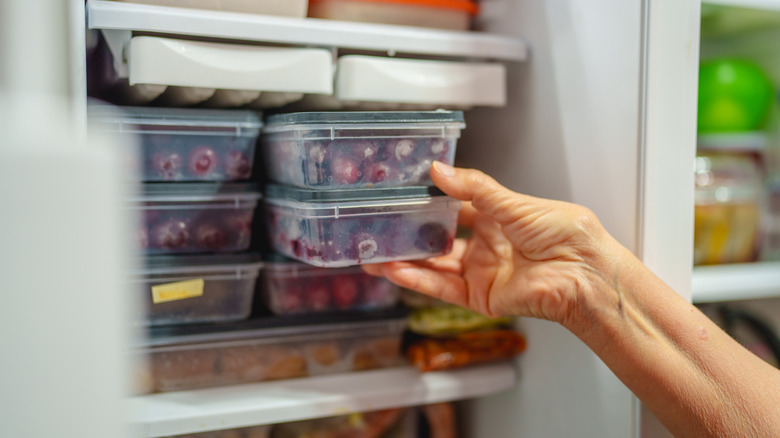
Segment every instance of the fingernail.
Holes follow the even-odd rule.
[[[445,176],[449,177],[454,175],[455,171],[453,167],[439,161],[434,161],[433,165],[437,172]]]

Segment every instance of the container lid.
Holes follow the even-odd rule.
[[[322,190],[308,189],[272,184],[268,184],[265,189],[265,196],[270,199],[284,199],[301,202],[316,203],[326,203],[381,200],[414,199],[441,196],[446,196],[442,191],[435,187],[423,186],[396,187],[386,188],[342,189]]]
[[[154,132],[163,132],[163,127],[171,127],[174,132],[176,127],[185,128],[187,132],[198,131],[217,131],[221,134],[227,131],[236,131],[236,135],[241,135],[241,129],[259,130],[263,125],[261,115],[256,112],[247,110],[235,110],[184,108],[143,107],[114,107],[102,104],[93,104],[88,107],[88,118],[98,124],[120,132],[145,132],[149,129],[139,129],[138,126],[155,127]]]
[[[359,1],[368,2],[391,3],[406,4],[416,6],[423,6],[457,10],[469,13],[469,14],[474,15],[478,14],[479,9],[476,3],[471,0],[361,0]],[[310,0],[311,3],[323,2],[328,0]]]
[[[268,124],[264,132],[277,132],[296,129],[297,125],[353,125],[364,124],[376,125],[386,124],[390,125],[427,124],[456,124],[463,128],[465,127],[463,112],[459,111],[435,110],[437,111],[372,111],[340,112],[305,112],[282,114],[271,116],[267,119]]]
[[[330,315],[272,316],[231,323],[218,323],[206,324],[150,327],[142,346],[153,347],[221,342],[248,339],[268,339],[274,341],[282,337],[304,336],[339,331],[357,334],[363,334],[370,330],[390,330],[400,333],[406,325],[408,310],[402,307],[372,312],[359,312]]]
[[[208,183],[148,183],[143,185],[142,195],[128,197],[127,201],[134,203],[155,202],[199,202],[210,201],[251,202],[263,197],[258,185],[254,183],[226,183],[222,184]]]
[[[145,258],[145,266],[133,273],[137,275],[144,275],[193,272],[202,273],[231,272],[238,268],[258,270],[264,266],[262,254],[256,253],[247,253],[227,254],[199,255],[150,255]]]

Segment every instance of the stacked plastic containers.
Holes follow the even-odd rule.
[[[461,112],[431,111],[427,112],[320,112],[284,114],[270,117],[263,135],[262,148],[268,178],[274,182],[267,185],[265,200],[267,211],[270,246],[284,255],[312,265],[331,268],[381,262],[427,258],[449,253],[454,239],[460,202],[446,196],[432,186],[429,173],[431,164],[436,160],[452,165],[459,133],[465,126]]]
[[[249,181],[253,174],[255,148],[262,124],[260,116],[252,111],[133,107],[113,108],[98,105],[90,107],[90,119],[98,128],[133,137],[139,145],[139,153],[128,157],[144,184],[139,195],[126,198],[127,211],[136,210],[141,221],[133,238],[144,254],[144,268],[135,272],[132,279],[145,304],[143,311],[136,319],[139,324],[160,325],[222,322],[246,319],[250,315],[255,287],[262,265],[260,257],[247,253],[250,248],[255,210],[261,195],[259,188]]]

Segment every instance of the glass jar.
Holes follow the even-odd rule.
[[[720,148],[707,149],[700,146],[695,163],[695,217],[694,240],[694,264],[708,264],[754,262],[758,258],[763,205],[762,199],[763,169],[755,150]]]

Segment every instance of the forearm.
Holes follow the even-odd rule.
[[[780,372],[742,347],[693,306],[668,287],[628,251],[615,242],[606,249],[606,253],[589,284],[593,286],[582,294],[567,327],[592,348],[613,371],[676,436],[780,436]]]

